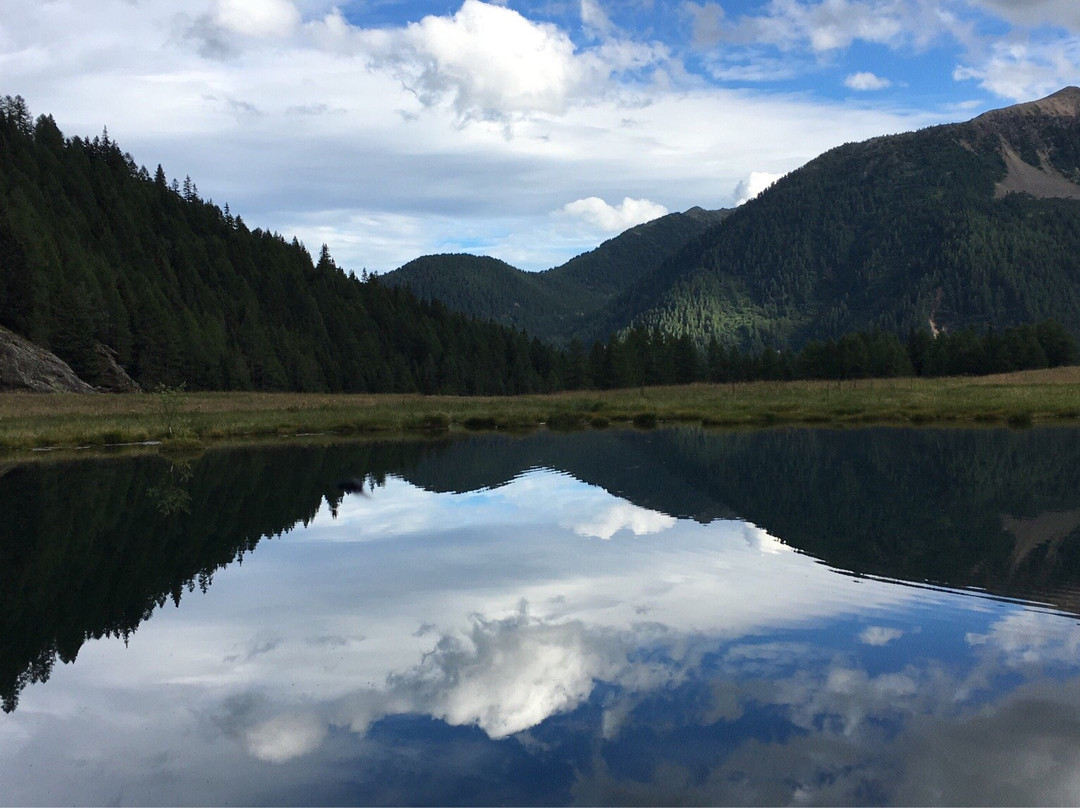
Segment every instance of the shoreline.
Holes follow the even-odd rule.
[[[909,426],[1025,426],[1047,422],[1080,425],[1080,366],[990,376],[819,381],[755,382],[567,392],[509,397],[424,396],[417,394],[350,394],[169,391],[137,394],[0,393],[0,453],[48,449],[102,448],[134,444],[160,449],[201,447],[234,440],[288,438],[307,434],[342,438],[465,431],[598,428],[617,426],[697,425],[727,428],[789,426],[854,427],[876,425]]]

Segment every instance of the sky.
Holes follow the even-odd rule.
[[[492,255],[528,271],[555,266],[636,224],[672,211],[735,206],[829,148],[849,142],[972,117],[989,109],[1038,98],[1080,81],[1080,2],[1065,0],[442,0],[0,0],[0,94],[23,95],[33,114],[51,114],[67,136],[108,134],[152,172],[159,163],[170,178],[191,177],[201,194],[257,227],[300,238],[314,254],[325,242],[340,266],[351,271],[389,271],[422,254],[461,252]]]

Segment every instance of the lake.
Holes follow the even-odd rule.
[[[1080,429],[1038,428],[1025,430],[788,430],[730,433],[693,429],[583,432],[219,449],[188,457],[149,454],[0,465],[0,804],[1080,804]]]

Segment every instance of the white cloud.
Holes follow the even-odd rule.
[[[775,82],[793,79],[805,69],[794,56],[786,56],[782,58],[770,58],[760,55],[749,56],[742,54],[727,56],[721,54],[708,60],[709,75],[718,80],[744,83]]]
[[[869,626],[857,636],[862,643],[872,646],[884,646],[904,635],[902,630],[880,626]]]
[[[785,175],[767,172],[751,172],[750,175],[739,181],[734,190],[735,205],[741,205],[754,198],[767,189]]]
[[[857,40],[886,44],[895,41],[905,30],[902,22],[886,3],[866,3],[849,0],[824,0],[824,2],[805,10],[794,2],[781,5],[790,16],[791,25],[809,40],[814,51],[824,51],[847,47]]]
[[[1080,83],[1080,41],[1073,38],[1063,38],[1049,43],[997,42],[993,44],[988,55],[956,68],[952,77],[958,81],[976,80],[982,87],[999,96],[1017,101],[1027,101],[1044,96],[1068,84]]]
[[[315,715],[292,713],[275,717],[260,723],[246,730],[242,735],[246,749],[253,756],[261,760],[279,764],[314,751],[322,742],[326,734],[327,728],[324,722]]]
[[[719,7],[711,2],[705,5],[687,4],[693,16],[695,41],[701,46],[720,41],[774,45],[785,50],[806,46],[819,53],[849,47],[855,40],[883,44],[897,44],[909,34],[905,25],[908,10],[903,0],[822,0],[816,3],[801,2],[797,0],[772,0],[764,7],[764,13],[756,15],[749,14],[736,19],[726,19]]]
[[[790,548],[777,538],[769,534],[766,530],[746,522],[743,527],[743,534],[746,544],[758,552],[765,555],[776,555],[787,552],[792,552]]]
[[[883,89],[891,86],[892,82],[888,79],[880,77],[871,72],[867,72],[863,71],[854,73],[847,76],[844,82],[845,86],[858,91],[871,91]]]
[[[448,96],[461,118],[495,118],[514,113],[558,113],[565,109],[568,98],[585,79],[585,72],[568,35],[553,25],[532,22],[514,10],[478,0],[465,0],[459,11],[451,17],[428,16],[402,30],[381,33],[368,41],[375,54],[375,63],[395,67],[423,104],[433,104]]]
[[[300,13],[290,0],[216,0],[213,12],[213,19],[219,25],[237,33],[258,37],[284,36],[293,31],[301,20]]]
[[[617,233],[639,224],[647,222],[667,214],[668,210],[663,206],[646,199],[634,199],[627,197],[617,206],[613,206],[598,197],[589,197],[566,204],[558,213],[581,220],[590,226],[606,233]]]
[[[591,519],[573,526],[574,532],[579,535],[609,540],[621,530],[627,529],[637,536],[659,533],[676,525],[676,519],[666,514],[646,509],[627,502],[619,502],[611,505]]]
[[[586,30],[592,32],[594,36],[606,36],[612,33],[614,26],[598,0],[580,0],[580,10],[582,23]]]
[[[620,682],[630,690],[649,689],[676,676],[673,659],[665,663],[631,662],[627,657],[641,637],[583,625],[580,621],[556,622],[530,617],[524,603],[517,613],[501,619],[490,619],[474,614],[469,630],[440,634],[434,648],[412,669],[390,673],[384,687],[353,692],[340,700],[334,712],[336,722],[347,726],[354,732],[365,733],[372,722],[388,715],[415,713],[432,715],[454,725],[476,725],[494,740],[531,729],[554,715],[572,710],[587,700],[599,681]]]
[[[615,37],[613,25],[596,0],[581,0],[582,23],[600,41],[588,49],[577,49],[567,31],[551,23],[533,21],[513,9],[479,0],[466,0],[453,16],[427,16],[400,29],[356,30],[353,38],[340,31],[332,39],[351,42],[367,55],[373,68],[393,71],[426,108],[449,102],[461,122],[482,120],[508,122],[539,115],[561,115],[573,103],[621,95],[623,90],[616,78],[624,72],[661,68],[671,60],[666,47]],[[340,29],[340,18],[333,23]]]
[[[626,665],[626,650],[601,641],[597,636],[587,636],[581,624],[550,625],[524,615],[493,622],[476,618],[472,632],[466,637],[446,637],[413,674],[392,679],[392,701],[401,699],[402,693],[415,687],[428,694],[430,713],[454,725],[475,724],[496,740],[535,726],[552,715],[572,709],[587,699],[598,679],[614,679],[618,668]]]
[[[1058,615],[1026,609],[1012,612],[993,624],[986,634],[968,634],[967,641],[973,645],[986,645],[990,650],[1000,653],[1008,664],[1013,666],[1042,665],[1057,662],[1072,663],[1080,657],[1080,635],[1075,630],[1075,625],[1070,625]]]

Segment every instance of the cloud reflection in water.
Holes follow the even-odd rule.
[[[334,519],[326,508],[311,522],[220,573],[207,594],[160,613],[124,645],[111,639],[86,645],[76,665],[62,666],[45,686],[27,689],[20,710],[0,722],[0,777],[8,801],[167,802],[474,802],[579,801],[593,803],[1077,802],[1080,765],[1080,639],[1073,619],[1015,604],[840,575],[750,524],[724,520],[702,525],[644,509],[566,476],[536,469],[499,488],[464,494],[432,494],[393,477],[366,496],[347,496]],[[94,745],[103,734],[118,740],[107,750]]]

